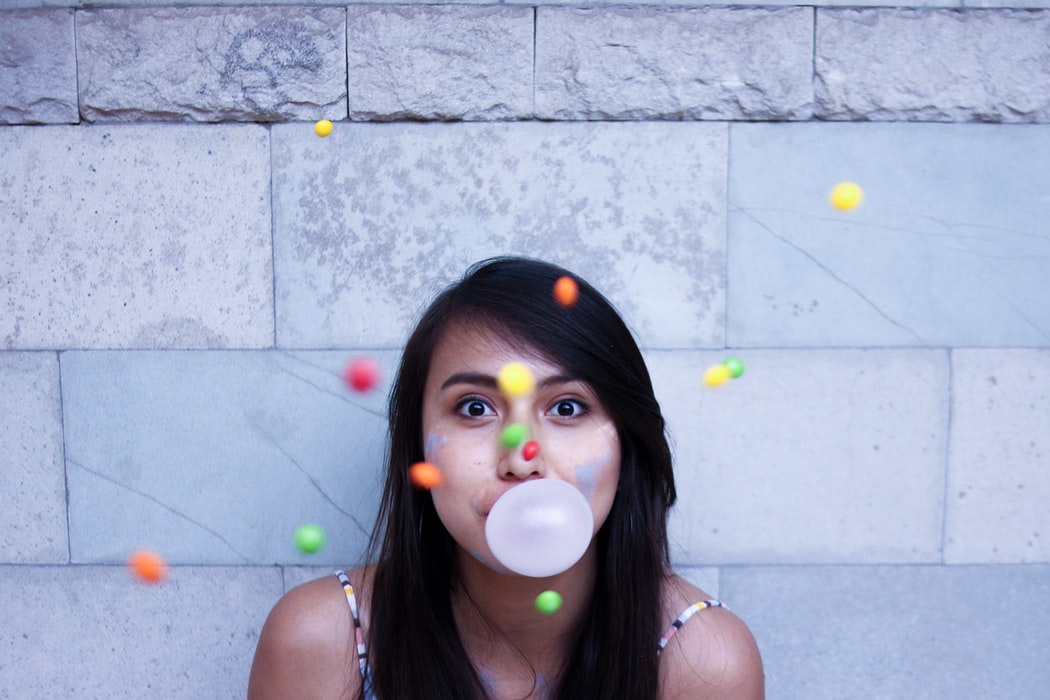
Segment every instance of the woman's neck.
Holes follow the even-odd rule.
[[[549,578],[533,578],[497,573],[465,552],[460,551],[458,563],[459,586],[452,591],[452,606],[458,630],[468,655],[482,677],[495,684],[513,683],[515,678],[527,677],[541,686],[556,679],[575,643],[589,610],[596,582],[596,549],[593,541],[581,560],[567,571]],[[536,597],[545,590],[554,590],[562,596],[561,606],[554,613],[544,614],[537,609]],[[493,692],[495,698],[503,693]]]

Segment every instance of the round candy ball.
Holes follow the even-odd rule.
[[[295,543],[299,550],[305,553],[310,554],[315,553],[324,547],[326,540],[326,535],[324,529],[315,524],[304,524],[297,528],[294,535]]]
[[[321,119],[315,123],[314,130],[318,137],[327,137],[333,132],[333,125],[331,121],[326,119]]]
[[[409,470],[409,477],[411,481],[417,488],[426,489],[431,489],[441,484],[444,479],[440,470],[436,465],[426,462],[419,462],[411,466]]]
[[[358,392],[365,392],[373,389],[379,380],[380,370],[379,363],[369,357],[359,357],[350,361],[344,373],[344,379],[349,387]]]
[[[515,449],[525,441],[528,435],[528,428],[524,424],[518,423],[514,423],[507,426],[501,431],[500,438],[501,443],[507,450]]]
[[[841,211],[848,211],[858,206],[863,201],[863,193],[860,187],[856,183],[850,182],[842,182],[835,186],[828,197],[833,206]]]
[[[535,605],[538,611],[546,615],[550,615],[558,611],[562,604],[562,596],[554,590],[548,590],[539,594],[535,601]]]
[[[703,384],[709,387],[717,387],[722,385],[731,375],[730,369],[724,364],[719,364],[711,367],[706,370],[703,377]]]
[[[526,395],[532,392],[535,386],[535,381],[530,370],[521,362],[510,362],[503,366],[498,374],[497,379],[500,390],[509,397],[514,398]]]
[[[730,378],[738,378],[744,373],[745,369],[743,362],[739,359],[734,357],[730,357],[723,360],[723,364],[729,371]]]
[[[522,455],[525,461],[530,461],[536,457],[539,451],[539,444],[534,440],[530,440],[523,445],[522,450]]]
[[[594,526],[593,514],[586,498],[578,489],[564,481],[543,478],[526,481],[508,490],[495,502],[486,519],[485,536],[494,557],[510,571],[529,577],[549,577],[567,570],[581,558],[592,539]]]
[[[154,552],[147,550],[137,550],[130,555],[127,561],[127,567],[134,576],[144,583],[155,584],[164,580],[167,575],[168,566],[164,559]]]
[[[566,276],[562,276],[556,282],[553,289],[553,295],[556,302],[562,306],[567,307],[574,305],[578,299],[579,292],[577,283],[572,277]]]

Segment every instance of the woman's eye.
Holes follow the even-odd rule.
[[[576,400],[564,399],[557,402],[551,409],[551,413],[559,417],[575,417],[580,415],[585,412],[587,406]]]
[[[469,399],[458,404],[457,409],[460,414],[471,417],[482,417],[488,415],[494,415],[494,411],[489,407],[487,403],[478,399]]]

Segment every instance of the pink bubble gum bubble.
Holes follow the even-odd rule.
[[[380,372],[379,364],[373,359],[366,357],[358,357],[349,362],[344,372],[344,380],[350,388],[358,392],[365,392],[373,389],[379,380]]]
[[[569,569],[582,557],[592,539],[594,523],[592,511],[586,498],[577,488],[563,481],[545,478],[526,481],[503,494],[492,507],[486,522],[485,533],[491,552],[504,567],[523,576],[534,577],[549,577]]]

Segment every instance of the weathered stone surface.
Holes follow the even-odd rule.
[[[946,351],[904,350],[740,350],[719,352],[648,351],[646,357],[673,442],[678,500],[671,518],[672,559],[678,564],[713,565],[744,563],[823,563],[940,562],[943,515],[945,447],[948,413],[948,364]],[[701,385],[705,369],[722,361],[730,353],[742,359],[746,368],[743,376],[713,390]]]
[[[810,347],[833,346],[1038,347],[1050,344],[1050,280],[1046,262],[1050,254],[1050,200],[1045,183],[1050,182],[1050,127],[1041,125],[784,123],[731,125],[727,333],[731,346]],[[839,212],[828,203],[829,190],[844,179],[860,183],[865,201],[853,211]]]
[[[810,117],[812,98],[812,11],[805,8],[769,9],[594,9],[538,8],[536,31],[536,113],[544,119],[794,119]]]
[[[1050,380],[1050,349],[1030,350],[959,350],[952,352],[952,428],[950,437],[947,500],[945,559],[951,563],[1050,563]]]
[[[351,352],[287,353],[268,351],[225,352],[67,352],[62,359],[72,560],[87,563],[118,563],[135,547],[152,547],[177,564],[291,564],[347,566],[359,563],[379,500],[386,438],[384,403],[396,360],[395,353],[374,354],[384,369],[380,387],[366,395],[352,392],[343,384],[342,373]],[[329,542],[320,552],[306,555],[294,547],[294,531],[303,523],[316,523],[326,530]]]
[[[152,587],[135,581],[122,564],[117,566],[0,566],[0,591],[6,603],[0,606],[0,695],[5,698],[141,700],[146,697],[171,698],[245,698],[250,667],[261,627],[272,604],[281,593],[280,571],[276,568],[250,567],[171,567],[167,581]]]
[[[658,347],[719,347],[723,346],[725,153],[725,124],[652,122],[641,124],[548,123],[349,124],[322,141],[304,126],[274,125],[274,218],[278,348],[393,347],[402,343],[423,305],[438,289],[460,277],[471,263],[498,254],[526,254],[566,265],[608,295],[621,309],[643,344]]]
[[[853,120],[921,121],[1050,122],[1050,11],[988,10],[843,9],[817,11],[816,81],[816,116],[826,119]]]
[[[68,560],[65,481],[58,361],[53,353],[0,352],[0,505],[0,563],[64,563]]]
[[[20,11],[0,12],[0,124],[41,124],[75,123],[79,121],[73,12],[66,10],[28,10]]]
[[[185,125],[177,127],[11,127],[0,129],[0,208],[5,235],[0,240],[0,347],[20,349],[111,348],[263,347],[272,345],[272,271],[269,196],[269,136],[263,127]]]
[[[487,120],[525,118],[532,114],[533,46],[533,9],[525,7],[473,7],[461,5],[358,5],[348,8],[347,31],[350,118],[358,120],[425,119]]]
[[[812,700],[875,699],[944,700],[1005,698],[1032,699],[1043,697],[1050,682],[1050,664],[1046,664],[1046,651],[1050,646],[1050,566],[939,566],[725,567],[721,573],[721,598],[750,625],[765,661],[767,698]]]
[[[285,119],[346,118],[345,11],[340,8],[308,8],[304,7],[170,8],[78,11],[76,25],[81,102],[84,118],[91,121],[110,120],[276,121]]]

